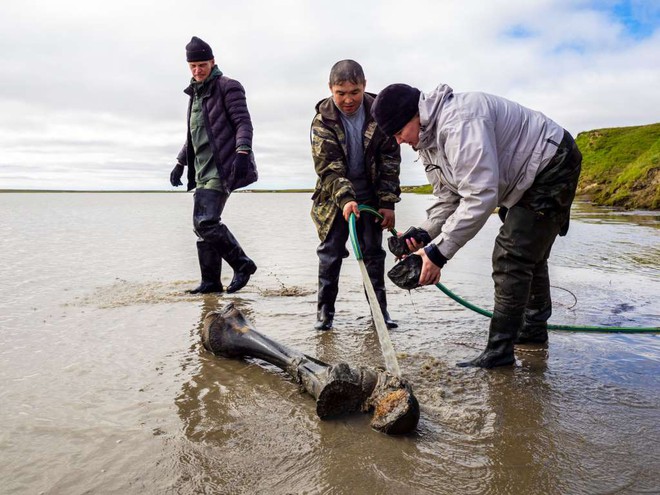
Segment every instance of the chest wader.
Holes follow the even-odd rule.
[[[332,326],[335,313],[335,304],[338,293],[339,276],[343,259],[349,255],[346,245],[349,235],[349,226],[341,214],[337,214],[325,240],[318,245],[317,252],[319,262],[317,312],[317,322],[313,328],[320,330],[329,330]],[[364,262],[376,295],[379,305],[388,328],[397,328],[397,324],[390,316],[387,310],[387,304],[384,280],[384,271],[386,254],[382,247],[382,230],[379,222],[373,217],[364,213],[357,222],[357,235]]]
[[[532,186],[515,206],[502,213],[504,222],[495,241],[492,258],[493,271],[492,275],[495,287],[493,315],[491,319],[486,349],[476,359],[456,364],[461,367],[490,367],[514,364],[514,343],[543,342],[547,341],[547,321],[551,314],[550,287],[547,262],[552,246],[557,235],[565,235],[568,229],[571,205],[574,198],[580,171],[582,157],[570,133],[566,132],[553,159],[537,177]]]
[[[224,290],[220,280],[222,258],[234,269],[233,280],[227,288],[228,293],[236,292],[246,285],[250,277],[257,269],[255,263],[247,256],[234,236],[225,224],[221,220],[221,215],[230,194],[210,189],[197,189],[194,194],[194,203],[193,220],[194,230],[198,238],[197,247],[201,276],[201,285],[189,292],[194,293],[203,293],[220,292]]]

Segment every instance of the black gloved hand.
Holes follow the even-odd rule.
[[[419,287],[419,280],[423,263],[421,256],[414,254],[412,254],[395,265],[388,271],[388,276],[393,283],[402,289],[411,290]]]
[[[423,229],[415,227],[410,227],[407,231],[400,236],[391,236],[388,240],[388,248],[398,259],[411,253],[406,242],[407,239],[413,239],[417,242],[427,246],[431,241],[430,235]]]
[[[184,166],[177,163],[173,169],[170,174],[170,182],[172,186],[177,187],[182,185],[181,178],[183,174],[184,170]]]
[[[233,173],[235,177],[243,177],[247,172],[250,162],[249,153],[237,152],[233,162]]]

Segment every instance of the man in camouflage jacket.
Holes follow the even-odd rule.
[[[386,137],[378,128],[369,111],[376,95],[365,93],[366,80],[359,64],[351,60],[342,60],[332,67],[329,84],[332,95],[316,104],[316,114],[311,127],[312,152],[317,178],[311,214],[321,242],[317,249],[319,260],[319,281],[316,329],[326,330],[332,328],[342,258],[347,257],[348,221],[351,213],[356,214],[358,238],[366,267],[388,327],[392,328],[397,325],[388,315],[384,282],[384,268],[385,252],[382,248],[382,228],[394,228],[394,204],[400,200],[399,174],[400,166],[400,149],[395,139]],[[384,217],[382,221],[372,216],[365,215],[360,219],[357,203],[371,205]]]

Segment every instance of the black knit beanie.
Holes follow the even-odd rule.
[[[379,128],[388,136],[392,136],[401,130],[418,112],[418,108],[419,98],[421,93],[419,89],[410,86],[406,84],[390,84],[379,93],[372,106],[371,113]]]
[[[190,42],[186,46],[186,58],[188,62],[195,62],[206,61],[210,60],[214,58],[212,50],[210,46],[204,41],[197,37],[193,36]]]

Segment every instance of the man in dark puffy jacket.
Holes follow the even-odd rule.
[[[187,139],[177,158],[177,163],[170,175],[170,183],[176,187],[182,185],[181,178],[187,165],[187,191],[195,189],[193,220],[195,233],[198,237],[197,248],[201,274],[201,284],[189,293],[205,293],[220,292],[224,290],[220,279],[222,258],[234,269],[234,276],[226,292],[233,293],[244,287],[258,267],[245,253],[236,239],[220,218],[231,191],[257,181],[256,166],[251,148],[253,129],[247,106],[244,88],[239,82],[224,76],[216,64],[211,47],[201,39],[193,37],[186,47],[187,61],[192,74],[191,84],[183,91],[190,96],[188,111]]]
[[[353,60],[343,60],[335,64],[330,72],[329,85],[332,96],[319,102],[316,107],[316,114],[311,127],[312,151],[317,179],[311,215],[317,228],[321,243],[317,249],[319,260],[318,300],[316,329],[327,330],[332,327],[342,258],[347,257],[348,222],[351,212],[357,216],[357,233],[365,264],[387,326],[392,329],[398,325],[388,315],[384,282],[384,268],[385,252],[382,248],[382,229],[395,227],[394,204],[400,200],[399,174],[400,160],[400,149],[395,140],[384,135],[377,127],[369,111],[376,95],[365,93],[366,80],[361,66]],[[382,223],[368,214],[360,218],[357,203],[366,204],[376,208],[383,217]]]

